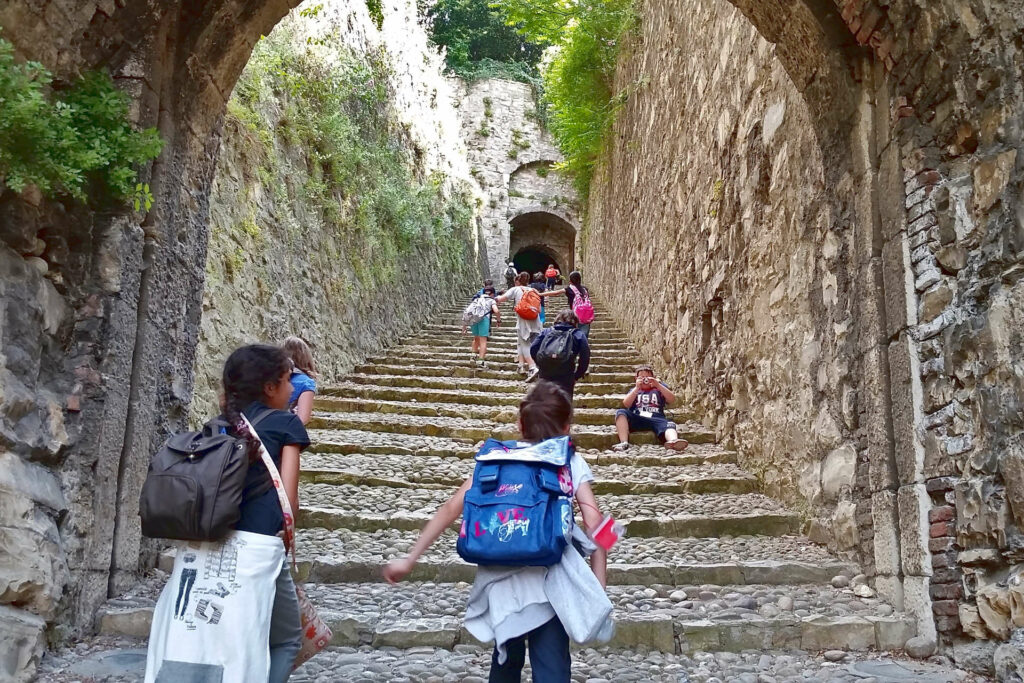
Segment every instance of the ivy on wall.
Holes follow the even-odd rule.
[[[0,183],[17,192],[32,184],[49,197],[68,196],[101,204],[110,201],[133,201],[136,209],[148,209],[152,200],[148,186],[138,182],[137,166],[159,156],[163,143],[156,129],[134,130],[129,120],[129,97],[116,88],[109,74],[89,71],[75,81],[59,89],[54,87],[52,74],[40,63],[17,61],[12,43],[0,38]]]
[[[279,145],[302,151],[306,167],[292,177],[300,182],[303,204],[313,209],[356,252],[351,261],[361,284],[387,284],[394,280],[403,260],[427,244],[442,255],[442,265],[457,271],[465,267],[465,249],[470,240],[473,215],[469,190],[452,189],[441,174],[425,174],[416,163],[406,131],[391,115],[390,64],[385,51],[356,54],[330,36],[302,45],[286,30],[280,29],[258,43],[227,107],[228,124],[245,133],[260,164],[260,179],[270,190],[283,191],[279,178],[288,174],[279,166],[288,155]]]
[[[542,67],[549,127],[566,160],[558,166],[571,176],[576,190],[585,204],[588,197],[594,170],[608,139],[616,115],[629,93],[615,90],[615,71],[621,52],[638,25],[638,16],[632,0],[497,0],[493,3],[505,14],[508,23],[515,26],[530,41],[553,45],[551,57]]]

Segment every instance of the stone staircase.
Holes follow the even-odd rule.
[[[702,652],[899,650],[914,633],[913,622],[860,586],[857,566],[834,558],[799,534],[802,520],[779,502],[758,493],[756,480],[737,465],[737,453],[716,445],[714,437],[683,408],[670,411],[691,447],[683,453],[667,451],[648,436],[635,436],[628,452],[614,452],[613,412],[633,378],[632,367],[642,361],[620,328],[600,316],[591,329],[592,371],[577,387],[574,441],[598,478],[595,490],[602,508],[627,525],[627,537],[610,553],[609,593],[616,608],[617,635],[607,649],[586,650],[589,669],[619,680],[655,657],[662,667],[674,657]],[[515,438],[516,405],[527,386],[516,372],[514,330],[505,323],[492,336],[486,369],[477,368],[469,351],[470,338],[459,336],[459,309],[452,307],[441,319],[382,355],[358,366],[344,381],[321,391],[310,430],[314,445],[303,457],[298,543],[300,569],[310,594],[334,629],[336,647],[300,670],[296,680],[344,680],[325,674],[370,647],[386,655],[397,647],[425,660],[445,662],[472,661],[485,668],[488,652],[465,632],[460,622],[475,569],[456,556],[454,530],[449,530],[422,559],[407,583],[392,587],[380,581],[381,566],[404,553],[430,515],[472,471],[474,445],[488,436]],[[100,609],[98,621],[102,633],[144,637],[160,580],[154,579]],[[550,320],[565,301],[548,299]]]

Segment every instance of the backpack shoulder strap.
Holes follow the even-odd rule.
[[[250,425],[254,427],[275,412],[275,409],[271,408],[267,408],[259,413],[254,419],[250,421]]]

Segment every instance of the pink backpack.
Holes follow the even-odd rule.
[[[572,309],[581,324],[588,324],[592,322],[595,316],[594,309],[588,295],[584,294],[574,285],[569,285],[574,294]]]

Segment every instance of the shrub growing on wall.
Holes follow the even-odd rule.
[[[17,192],[32,184],[49,196],[68,195],[78,200],[110,201],[134,200],[138,209],[143,203],[147,209],[150,199],[148,186],[139,183],[136,166],[158,156],[163,143],[155,129],[135,131],[129,121],[129,97],[115,88],[108,74],[90,71],[63,89],[52,89],[52,74],[38,62],[18,62],[11,42],[0,39],[0,182]]]

